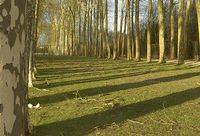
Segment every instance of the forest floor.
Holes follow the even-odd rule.
[[[176,136],[196,136],[200,135],[200,65],[193,65],[191,62],[183,65],[177,65],[173,63],[158,64],[155,62],[148,64],[144,61],[137,63],[133,61],[117,60],[116,61],[91,58],[77,57],[41,57],[37,59],[37,67],[38,69],[37,80],[33,82],[35,87],[29,89],[29,103],[35,104],[40,103],[41,108],[35,109],[30,109],[30,117],[34,127],[33,132],[33,136],[80,136],[84,135],[117,136]]]

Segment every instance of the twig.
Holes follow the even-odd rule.
[[[152,118],[153,117],[148,117],[151,118],[149,119],[156,123],[166,125],[173,125],[173,123],[169,123],[163,120],[162,119],[163,122],[158,121]]]
[[[138,124],[143,125],[145,123],[141,122],[128,119],[127,121],[129,121],[129,122]]]
[[[105,107],[101,107],[99,106],[97,107],[93,107],[89,109],[103,109]]]

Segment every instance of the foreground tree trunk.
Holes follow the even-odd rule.
[[[0,16],[0,37],[1,41],[0,52],[0,107],[0,136],[23,136],[27,135],[27,105],[27,74],[28,74],[27,67],[28,63],[27,60],[27,51],[25,39],[25,19],[26,15],[25,14],[25,10],[26,0],[19,0],[21,1],[13,0],[5,0],[0,2],[0,12],[2,13]]]
[[[164,57],[165,52],[164,33],[165,35],[164,28],[164,22],[163,7],[163,0],[158,0],[158,11],[159,25],[159,63],[161,63],[165,62]]]
[[[113,59],[117,59],[117,37],[118,39],[117,33],[118,19],[118,0],[115,0],[115,10],[114,23],[114,41],[113,54]]]
[[[200,54],[200,0],[196,0],[197,19],[198,18],[198,31],[199,31],[199,54]],[[200,60],[200,57],[197,59]],[[200,56],[200,55],[199,56]]]
[[[175,59],[176,58],[175,53],[175,29],[174,31],[175,23],[175,19],[174,10],[175,12],[174,0],[170,0],[170,59]]]
[[[177,51],[178,57],[178,64],[183,64],[184,62],[184,42],[183,38],[184,40],[183,27],[183,0],[179,0],[179,4],[178,15],[178,53]]]
[[[152,20],[151,22],[152,18],[152,0],[148,0],[148,21],[147,36],[147,61],[148,63],[151,62],[151,28]]]

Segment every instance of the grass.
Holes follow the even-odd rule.
[[[158,64],[155,62],[148,64],[143,61],[138,63],[133,61],[119,60],[104,60],[92,58],[78,57],[37,57],[37,66],[38,70],[37,79],[34,83],[35,88],[30,88],[29,95],[30,97],[29,102],[35,105],[39,102],[43,108],[37,109],[31,109],[30,114],[31,120],[34,126],[33,133],[34,136],[75,136],[90,135],[111,136],[134,135],[139,136],[143,135],[148,136],[196,136],[200,134],[200,66],[191,64],[177,65],[172,63]]]

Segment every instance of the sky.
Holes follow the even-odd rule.
[[[114,0],[108,0],[109,4],[108,3],[109,7],[109,31],[112,31],[114,28],[113,23],[114,25]],[[147,16],[147,7],[148,3],[147,5],[147,0],[142,0],[144,1],[140,2],[140,19],[141,19],[146,16]],[[120,24],[121,8],[121,0],[118,0],[118,31],[120,28]]]

